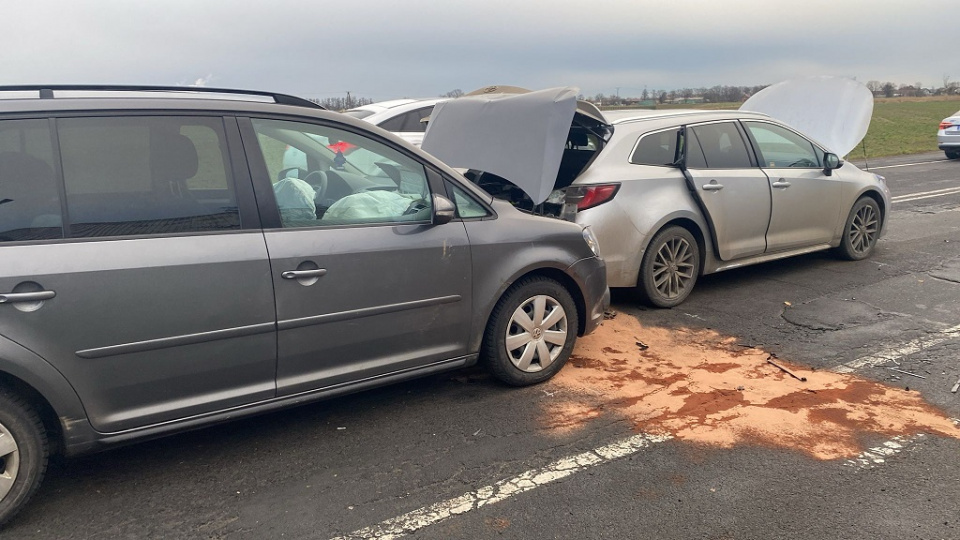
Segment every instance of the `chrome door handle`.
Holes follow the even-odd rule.
[[[718,191],[725,187],[721,184],[715,182],[717,181],[711,181],[711,183],[705,184],[701,187],[705,191]]]
[[[781,179],[777,181],[772,183],[771,186],[775,188],[787,188],[791,186],[791,183],[785,180]]]
[[[4,293],[0,294],[0,304],[8,303],[29,302],[33,302],[42,301],[54,298],[56,295],[55,291],[43,290],[43,291],[20,293]]]
[[[286,271],[282,272],[281,277],[284,279],[298,279],[314,277],[321,277],[327,273],[327,269],[313,269],[311,270],[302,270]]]

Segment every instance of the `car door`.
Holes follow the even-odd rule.
[[[763,253],[766,249],[766,234],[771,212],[770,189],[766,175],[752,162],[743,134],[735,121],[722,121],[686,126],[685,165],[693,184],[692,188],[706,212],[712,228],[717,250],[721,259],[726,261]]]
[[[432,225],[432,194],[438,186],[431,186],[424,165],[414,157],[360,131],[326,125],[261,118],[242,120],[244,141],[254,174],[262,212],[276,298],[278,333],[277,394],[291,395],[462,359],[467,355],[471,306],[471,266],[469,242],[462,221]],[[304,153],[310,169],[302,180],[283,176],[283,153],[286,146],[294,146]]]
[[[93,426],[100,432],[115,432],[207,413],[274,397],[276,359],[273,296],[266,246],[258,226],[249,178],[234,179],[236,164],[229,161],[228,138],[239,144],[239,134],[219,117],[133,116],[96,116],[0,122],[0,198],[11,201],[0,206],[0,333],[43,357],[66,377],[78,394]]]
[[[744,121],[743,123],[756,150],[760,166],[770,181],[772,206],[770,225],[767,234],[767,251],[772,252],[829,243],[833,238],[839,222],[844,216],[841,210],[841,199],[842,182],[837,174],[826,175],[822,164],[823,152],[811,142],[793,131],[772,123],[756,121]]]

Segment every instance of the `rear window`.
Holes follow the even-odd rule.
[[[727,122],[702,125],[691,128],[693,132],[705,159],[706,168],[748,168],[752,166],[746,146],[739,131],[733,123]]]
[[[57,239],[63,237],[59,186],[55,173],[53,152],[48,120],[0,120],[0,242]]]
[[[71,237],[90,237],[180,233],[240,229],[240,222],[233,182],[229,170],[222,120],[218,118],[184,117],[94,117],[58,119],[58,130]]]
[[[631,163],[636,164],[666,166],[671,166],[677,161],[676,148],[679,129],[668,130],[645,134],[640,138],[630,159]]]

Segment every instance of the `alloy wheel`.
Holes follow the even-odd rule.
[[[654,260],[652,269],[654,286],[663,297],[667,299],[678,298],[695,279],[695,267],[694,252],[687,240],[681,237],[674,237],[666,240],[657,252]]]
[[[18,445],[11,432],[2,424],[0,424],[0,501],[11,491],[19,472],[20,458],[20,454]]]
[[[878,218],[873,206],[865,204],[858,210],[851,223],[848,233],[850,245],[855,253],[864,253],[869,251],[876,241],[879,224]]]

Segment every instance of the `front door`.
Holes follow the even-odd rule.
[[[462,221],[433,226],[431,189],[423,165],[413,157],[368,136],[328,126],[267,119],[244,121],[244,142],[249,154],[264,157],[251,162],[262,200],[270,201],[276,226],[265,231],[276,297],[278,328],[278,395],[289,395],[402,372],[466,356],[470,332],[471,288],[471,265],[469,244]],[[303,153],[309,170],[299,172],[304,179],[288,177],[283,159],[289,145]]]
[[[767,251],[772,252],[830,243],[833,238],[840,220],[844,218],[841,212],[841,198],[842,182],[837,174],[825,175],[822,161],[823,151],[819,150],[808,140],[786,128],[768,122],[743,122],[757,151],[761,167],[770,180],[772,207],[770,226],[767,235]]]

